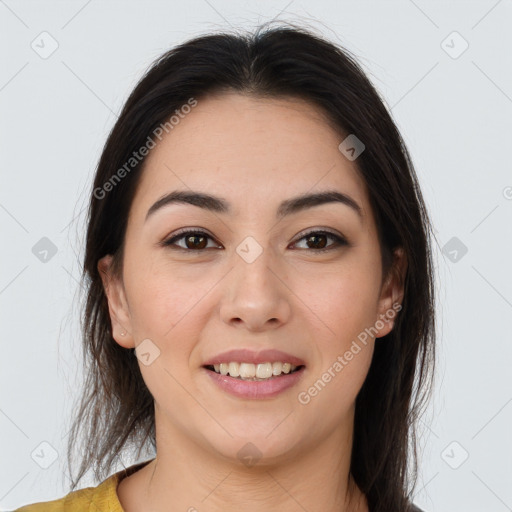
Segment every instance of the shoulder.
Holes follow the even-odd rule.
[[[422,512],[424,511],[416,506],[417,505],[411,504],[411,505],[409,511],[410,512]]]
[[[59,499],[44,502],[29,504],[15,510],[14,512],[119,512],[123,512],[123,509],[119,501],[117,493],[117,486],[122,479],[140,469],[152,460],[148,460],[131,466],[115,473],[95,487],[89,487],[73,491]]]
[[[59,499],[49,501],[30,504],[17,509],[13,512],[63,512],[71,510],[75,512],[88,512],[92,503],[94,503],[94,496],[95,494],[100,497],[105,494],[105,491],[98,493],[98,489],[110,479],[108,479],[97,487],[90,487],[74,491]],[[99,508],[96,510],[109,510],[107,509]]]
[[[104,481],[96,487],[89,487],[71,492],[65,496],[59,499],[27,505],[15,510],[14,512],[66,512],[70,511],[77,512],[88,512],[92,511],[97,512],[123,512],[121,508],[115,506],[118,475],[117,473]]]

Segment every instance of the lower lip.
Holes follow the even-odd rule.
[[[215,384],[225,391],[237,397],[248,399],[262,399],[274,397],[296,384],[302,377],[305,367],[289,374],[282,374],[264,381],[249,381],[231,377],[227,375],[222,375],[208,369],[204,369],[208,374]]]

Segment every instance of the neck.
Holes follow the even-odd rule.
[[[255,465],[247,466],[236,460],[221,457],[194,442],[187,436],[171,429],[164,432],[156,429],[157,458],[139,472],[137,490],[129,499],[130,506],[122,505],[127,512],[131,512],[131,506],[137,500],[137,510],[147,510],[153,512],[168,510],[171,504],[173,509],[191,512],[258,512],[264,511],[295,512],[299,510],[319,510],[343,512],[368,512],[366,500],[350,475],[350,460],[352,441],[352,432],[335,431],[321,442],[307,448],[301,445],[300,452],[284,455],[274,460],[260,459]]]

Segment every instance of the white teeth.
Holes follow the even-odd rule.
[[[273,365],[269,363],[261,363],[257,365],[256,372],[256,377],[261,378],[268,378],[272,376],[273,374]]]
[[[235,377],[239,377],[240,375],[239,371],[240,367],[239,363],[234,362],[230,362],[229,365],[229,372],[230,376]]]
[[[272,364],[273,370],[273,375],[278,376],[276,375],[280,375],[282,370],[283,364],[280,362],[276,362]]]
[[[256,364],[248,363],[228,362],[230,363],[222,363],[213,365],[215,372],[224,375],[228,375],[246,380],[262,380],[281,375],[281,373],[287,374],[293,372],[297,367],[297,366],[287,362],[277,362],[271,363],[269,362]]]
[[[242,378],[254,378],[256,374],[256,369],[254,364],[248,363],[241,363],[239,366],[239,376]]]

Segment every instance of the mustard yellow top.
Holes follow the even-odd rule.
[[[117,495],[117,486],[121,480],[140,469],[150,462],[150,460],[133,465],[112,475],[95,487],[89,487],[73,491],[61,498],[56,500],[31,504],[23,506],[13,512],[120,512],[124,512]]]

